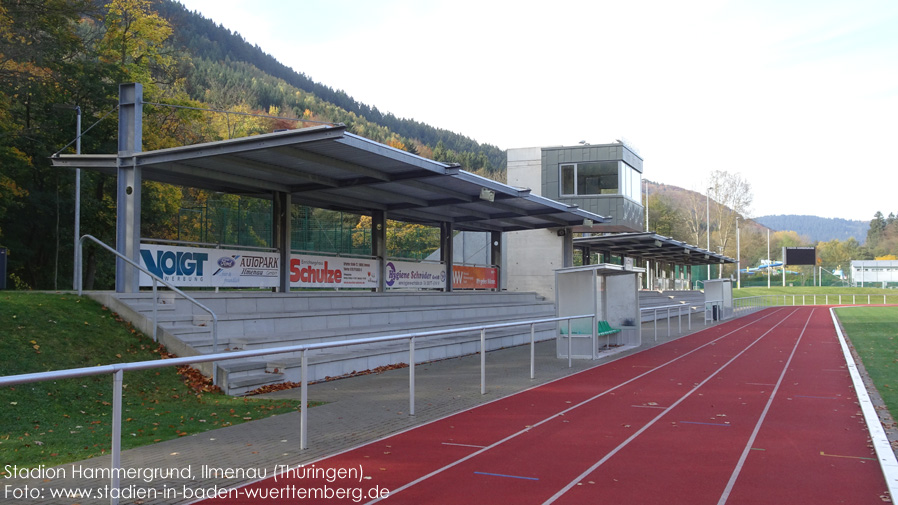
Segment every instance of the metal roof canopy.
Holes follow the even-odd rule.
[[[574,238],[574,247],[587,247],[591,249],[616,255],[640,258],[656,261],[665,261],[676,264],[687,265],[699,265],[733,263],[737,262],[732,258],[719,254],[682,242],[650,232],[644,233],[628,233]]]
[[[455,230],[497,232],[545,228],[581,226],[585,224],[605,222],[609,219],[570,205],[531,194],[529,189],[516,188],[461,170],[459,166],[434,161],[349,133],[344,125],[312,127],[215,142],[138,153],[120,158],[115,155],[62,155],[52,160],[54,166],[92,169],[115,175],[119,158],[123,166],[140,166],[143,179],[184,186],[269,199],[276,193],[289,193],[294,204],[362,214],[383,210],[389,219],[428,225],[451,223]]]

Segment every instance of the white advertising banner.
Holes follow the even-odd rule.
[[[441,289],[446,287],[446,274],[444,265],[437,263],[426,263],[410,262],[390,261],[385,264],[385,283],[387,288],[424,289]]]
[[[277,253],[189,247],[149,244],[140,244],[140,265],[154,274],[178,287],[278,287],[279,257]],[[140,278],[140,286],[152,286],[152,278],[141,271]]]
[[[319,256],[300,254],[291,255],[290,267],[290,287],[305,288],[376,288],[378,283],[377,270],[377,261],[373,259],[361,258],[350,258]]]

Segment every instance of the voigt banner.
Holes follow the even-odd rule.
[[[373,259],[361,258],[349,258],[293,254],[290,261],[290,287],[305,288],[376,288],[378,283],[378,274],[377,261]]]
[[[277,287],[280,271],[278,254],[271,252],[258,252],[149,244],[140,244],[140,264],[150,272],[178,287]],[[152,278],[141,271],[140,278],[140,286],[152,286]]]
[[[444,265],[437,263],[426,263],[410,262],[390,261],[385,264],[385,283],[388,288],[427,289],[441,289],[446,287],[446,274]]]

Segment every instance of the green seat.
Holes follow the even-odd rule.
[[[604,320],[599,320],[597,326],[599,335],[603,336],[615,334],[621,331],[620,329],[612,328],[608,322]]]

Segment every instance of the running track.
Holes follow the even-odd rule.
[[[330,497],[302,503],[477,504],[750,504],[881,504],[888,501],[887,487],[872,447],[828,310],[818,307],[768,309],[665,344],[316,462],[313,467],[324,469],[360,469],[366,477],[332,481],[294,476],[260,481],[242,489],[280,492],[284,498],[221,498],[202,503],[297,503],[296,489],[378,488],[391,490],[388,497],[378,501],[351,495],[342,500]]]

